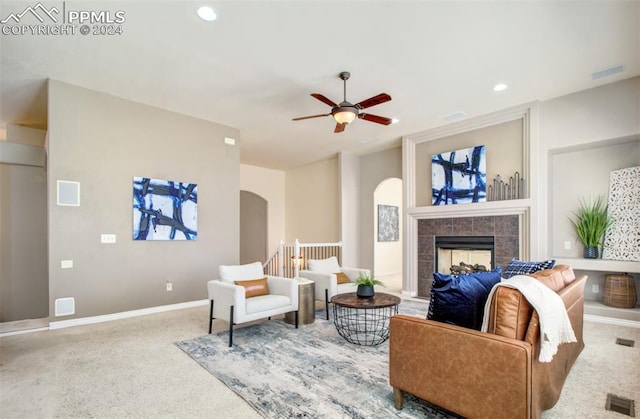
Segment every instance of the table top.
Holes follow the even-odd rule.
[[[376,292],[373,298],[359,298],[355,292],[353,293],[345,293],[336,295],[331,298],[331,302],[337,305],[347,307],[359,309],[379,308],[392,306],[400,304],[401,300],[399,297],[384,293]]]

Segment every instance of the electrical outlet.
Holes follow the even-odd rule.
[[[564,249],[566,250],[570,250],[571,248],[571,241],[565,241],[564,244]]]
[[[171,281],[167,281],[166,284],[166,291],[171,291],[173,290],[172,283]]]
[[[592,292],[596,294],[599,293],[599,285],[597,284],[593,284],[592,287]]]

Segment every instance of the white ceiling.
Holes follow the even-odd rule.
[[[123,35],[104,36],[90,35],[0,35],[0,129],[7,123],[46,127],[46,78],[51,78],[240,129],[241,162],[280,170],[326,159],[341,151],[365,153],[399,144],[400,137],[448,123],[443,116],[462,111],[470,117],[536,100],[542,100],[640,75],[640,2],[636,1],[324,1],[212,1],[220,16],[216,22],[201,21],[194,12],[202,2],[180,1],[64,2],[65,10],[124,11]],[[345,69],[353,74],[347,84],[347,99],[354,103],[382,92],[390,94],[394,100],[366,110],[370,113],[400,119],[398,124],[384,126],[357,119],[342,134],[333,134],[334,123],[330,117],[293,122],[291,118],[329,112],[331,108],[308,95],[317,91],[336,102],[342,101],[342,82],[336,75]],[[38,2],[0,2],[0,20]],[[624,72],[593,81],[590,73],[623,64]],[[491,90],[497,82],[506,82],[510,88],[498,94]],[[45,3],[46,7],[63,6],[62,1]]]

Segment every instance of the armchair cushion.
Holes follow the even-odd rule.
[[[500,282],[502,270],[499,266],[491,272],[480,272],[457,276],[434,273],[434,278],[427,319],[453,324],[471,329],[480,330],[482,324],[485,303],[493,285]]]
[[[262,295],[269,295],[269,289],[266,276],[265,278],[252,280],[234,281],[236,285],[244,286],[245,290],[245,298],[250,298]]]
[[[348,275],[342,272],[335,272],[335,273],[337,280],[337,284],[341,284],[350,283],[352,282]]]
[[[315,272],[325,273],[329,274],[339,272],[341,272],[341,269],[335,256],[329,257],[331,258],[317,260],[313,259],[309,259],[307,262],[308,266],[308,270]]]
[[[249,263],[251,264],[239,265],[219,265],[219,273],[220,279],[224,282],[232,283],[237,280],[248,280],[264,278],[263,265],[259,262]]]

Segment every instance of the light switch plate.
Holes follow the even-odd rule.
[[[566,250],[570,250],[571,248],[571,241],[565,241],[564,244],[564,249]]]
[[[114,234],[101,234],[101,243],[106,244],[112,244],[116,243],[116,235]]]
[[[61,269],[68,269],[73,268],[73,260],[61,260],[61,261],[60,265]]]

